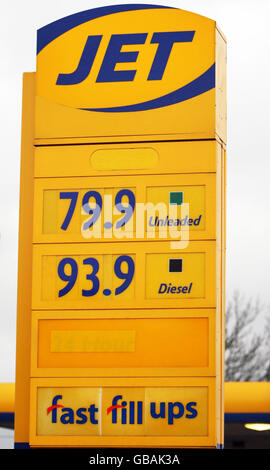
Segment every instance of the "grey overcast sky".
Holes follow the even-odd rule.
[[[19,199],[20,140],[22,88],[22,72],[35,70],[35,49],[37,29],[59,18],[90,8],[121,3],[154,3],[172,6],[195,12],[216,20],[227,38],[228,48],[228,119],[227,224],[227,298],[237,289],[247,296],[260,298],[270,316],[270,290],[268,269],[270,264],[269,236],[270,232],[269,199],[269,141],[270,127],[269,120],[270,98],[269,86],[270,64],[270,36],[269,32],[270,0],[195,0],[127,1],[47,0],[43,2],[36,0],[12,0],[1,4],[0,48],[1,52],[0,71],[1,119],[0,224],[0,252],[1,256],[0,285],[1,306],[0,315],[0,382],[14,381],[15,375],[16,308],[17,284],[17,258]]]

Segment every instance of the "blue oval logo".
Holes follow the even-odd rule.
[[[59,20],[38,30],[37,51],[37,94],[51,101],[67,106],[88,111],[113,113],[143,111],[165,107],[191,99],[208,91],[215,87],[215,51],[214,36],[215,22],[199,15],[174,8],[152,5],[119,5],[84,11]]]

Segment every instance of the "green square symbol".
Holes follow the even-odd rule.
[[[170,192],[170,205],[182,205],[183,201],[183,193],[182,191],[178,191],[176,192]]]

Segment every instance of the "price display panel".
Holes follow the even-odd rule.
[[[127,251],[126,244],[112,243],[108,244],[102,243],[91,244],[91,248],[84,244],[38,245],[34,246],[33,274],[33,295],[32,299],[33,309],[62,309],[133,308],[135,303],[137,308],[155,308],[216,307],[216,243],[210,241],[204,242],[194,241],[189,243],[187,248],[179,251],[170,249],[170,242],[130,242]]]
[[[216,174],[200,175],[169,175],[165,178],[161,176],[129,176],[124,178],[125,186],[120,185],[124,183],[120,177],[92,178],[71,178],[63,180],[63,178],[36,179],[35,186],[34,242],[40,243],[86,242],[109,241],[151,240],[165,239],[180,240],[184,237],[190,239],[215,239],[216,235]]]

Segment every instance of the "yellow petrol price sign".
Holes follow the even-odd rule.
[[[129,4],[103,7],[75,14],[40,28],[37,35],[37,72],[24,75],[21,172],[17,341],[15,447],[120,447],[222,447],[223,435],[225,209],[226,129],[226,40],[214,21],[196,14],[173,8],[150,5]]]

